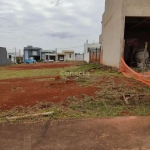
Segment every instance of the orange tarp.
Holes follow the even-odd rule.
[[[127,77],[134,78],[139,81],[140,81],[145,84],[149,86],[150,88],[150,72],[138,73],[133,70],[128,66],[127,65],[122,57],[121,61],[120,72],[122,72],[123,75]]]

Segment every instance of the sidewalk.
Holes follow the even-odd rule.
[[[150,150],[150,116],[145,117],[122,117],[107,119],[96,119],[74,120],[69,120],[49,121],[45,123],[23,124],[0,124],[0,150]]]

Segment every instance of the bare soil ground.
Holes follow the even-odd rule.
[[[40,102],[52,102],[57,103],[62,102],[66,102],[67,98],[70,97],[75,97],[79,99],[81,99],[83,94],[84,95],[95,97],[96,93],[100,93],[99,97],[106,99],[111,102],[119,100],[120,102],[121,93],[129,92],[131,91],[135,92],[135,88],[137,93],[141,93],[141,91],[146,90],[140,86],[144,85],[140,83],[130,79],[122,77],[104,77],[106,76],[98,77],[93,77],[90,82],[86,86],[82,85],[86,81],[84,78],[79,80],[79,81],[74,78],[66,77],[68,78],[64,79],[59,76],[47,77],[48,76],[45,77],[24,78],[22,79],[12,79],[0,80],[0,109],[3,110],[9,110],[15,107],[21,106],[24,107],[33,106]]]
[[[11,109],[16,106],[22,106],[26,107],[29,106],[33,106],[39,102],[65,102],[67,98],[72,96],[81,97],[82,94],[85,94],[89,96],[93,96],[95,91],[96,93],[97,87],[93,86],[83,87],[78,85],[76,81],[73,79],[69,79],[65,80],[60,78],[59,76],[54,76],[56,77],[38,77],[34,78],[18,79],[14,79],[0,80],[0,109]]]
[[[32,124],[24,124],[20,123],[12,124],[0,124],[0,150],[60,150],[150,150],[150,117],[120,117],[122,118],[100,119],[73,120],[51,120],[44,123],[40,122]]]

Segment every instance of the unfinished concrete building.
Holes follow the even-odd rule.
[[[148,42],[150,46],[150,0],[106,0],[105,3],[105,11],[102,18],[103,18],[102,23],[102,33],[100,36],[100,43],[102,47],[102,52],[101,63],[106,65],[113,66],[119,68],[120,66],[121,58],[123,57],[125,61],[128,65],[133,65],[136,52],[145,47],[145,42]],[[149,47],[147,53],[150,57]]]

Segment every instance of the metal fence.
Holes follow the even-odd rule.
[[[94,63],[100,63],[100,60],[101,48],[88,48],[89,54],[89,58],[90,56],[89,61],[89,62]]]

